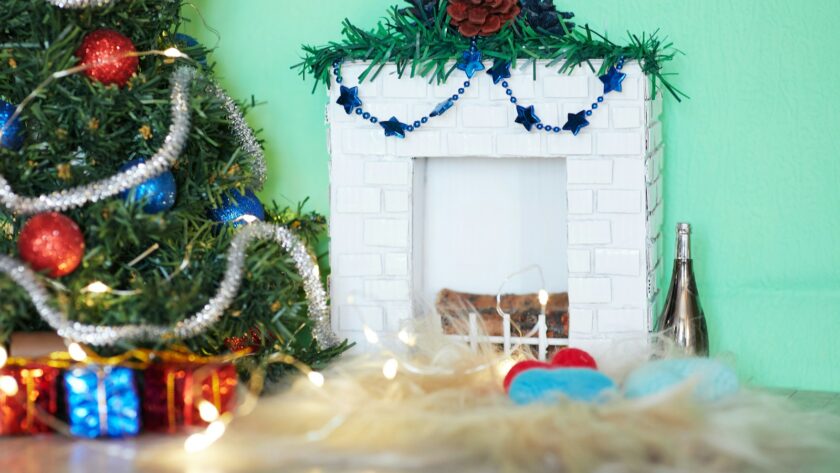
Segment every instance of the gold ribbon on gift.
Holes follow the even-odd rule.
[[[200,391],[203,387],[203,379],[196,381],[195,377],[196,373],[185,370],[185,377],[183,390],[184,406],[184,423],[192,426],[192,416],[196,406],[195,399],[196,385]],[[169,432],[176,432],[177,426],[176,383],[177,373],[173,370],[166,373],[167,418]],[[217,370],[210,370],[209,375],[211,383],[212,400],[203,399],[199,401],[211,402],[219,414],[223,412],[222,406],[221,379]],[[221,364],[229,361],[206,361],[209,359],[205,358],[200,361],[194,359],[174,361],[178,363],[201,364]]]
[[[6,361],[6,365],[24,367],[30,364],[40,364],[61,369],[68,369],[80,365],[120,366],[138,370],[143,370],[153,363],[160,362],[175,363],[216,364],[230,363],[252,354],[252,349],[247,349],[227,354],[207,356],[195,354],[185,347],[177,346],[167,350],[159,351],[148,349],[133,349],[118,355],[107,357],[98,355],[86,347],[80,346],[84,353],[84,358],[74,357],[68,352],[55,352],[45,357],[29,358],[11,357]]]

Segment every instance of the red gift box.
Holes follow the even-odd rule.
[[[60,370],[40,363],[29,363],[21,366],[8,365],[0,369],[0,377],[3,378],[0,391],[0,435],[11,435],[34,434],[52,432],[51,428],[44,423],[38,412],[54,416],[58,408],[57,385],[60,378]]]
[[[143,423],[145,430],[174,433],[185,427],[199,427],[208,425],[200,416],[199,407],[203,400],[212,404],[220,414],[232,411],[236,403],[237,372],[234,365],[214,363],[207,364],[191,363],[158,363],[150,366],[144,371],[145,383],[143,409]]]

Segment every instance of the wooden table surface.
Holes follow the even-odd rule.
[[[232,472],[241,473],[242,469],[208,461],[208,453],[186,454],[183,449],[185,437],[177,435],[173,436],[145,435],[132,439],[118,440],[80,440],[51,435],[34,437],[20,437],[0,439],[0,473],[228,473]],[[803,408],[829,412],[840,416],[840,393],[812,392],[777,390],[778,395],[789,397]],[[290,465],[284,466],[282,461],[273,461],[271,467],[248,469],[248,473],[291,472],[324,473],[328,471],[390,472],[394,469],[364,469],[358,470],[330,463],[326,456],[324,467],[297,469]],[[838,462],[835,469],[829,468],[825,471],[840,472],[840,446],[838,446]],[[458,472],[480,471],[459,465]],[[401,471],[422,471],[409,468]],[[450,471],[449,467],[439,471]]]

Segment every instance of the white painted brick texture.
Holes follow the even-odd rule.
[[[579,135],[527,132],[513,121],[517,114],[507,95],[482,72],[475,76],[469,89],[446,115],[432,120],[404,139],[385,138],[381,128],[346,113],[334,103],[338,96],[337,87],[332,88],[327,113],[330,126],[331,240],[333,323],[340,335],[368,346],[361,332],[365,327],[384,332],[397,332],[412,316],[416,264],[412,250],[416,216],[412,208],[416,180],[413,158],[443,159],[447,157],[566,158],[567,187],[568,220],[567,224],[571,344],[603,348],[610,339],[645,330],[652,304],[648,299],[648,285],[655,293],[661,269],[662,178],[661,95],[650,101],[649,84],[637,64],[627,63],[623,71],[628,74],[621,94],[609,94]],[[570,75],[560,75],[540,62],[535,82],[531,66],[513,70],[509,81],[521,103],[534,106],[543,123],[563,125],[567,115],[588,107],[603,86],[587,67],[575,68]],[[448,84],[429,84],[425,78],[397,78],[395,66],[388,66],[373,81],[364,81],[359,90],[366,109],[383,121],[394,115],[405,121],[418,119],[463,84],[456,73]],[[367,65],[356,63],[344,65],[345,84],[351,86]]]

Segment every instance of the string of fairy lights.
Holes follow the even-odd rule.
[[[382,358],[380,372],[387,381],[394,381],[403,372],[415,376],[450,376],[469,375],[490,371],[502,379],[521,357],[519,349],[525,345],[521,342],[511,344],[501,357],[473,366],[459,369],[437,366],[421,366],[401,356],[416,347],[418,334],[413,328],[403,328],[395,336],[402,348],[393,349],[386,346],[386,341],[375,331],[365,324],[363,331],[367,344],[379,348]],[[257,370],[252,373],[248,387],[239,391],[244,395],[234,411],[222,413],[199,391],[195,393],[199,416],[208,425],[205,429],[188,435],[182,448],[188,453],[198,453],[207,449],[224,436],[230,423],[238,417],[248,415],[255,409],[264,381],[264,372]],[[294,367],[316,388],[322,388],[330,381],[325,375],[288,354],[278,350],[265,360],[265,364],[280,363]],[[77,342],[70,342],[66,354],[73,363],[102,363],[97,357]],[[339,428],[345,421],[344,416],[338,415],[324,422],[323,427],[307,434],[307,438],[320,438]],[[501,306],[502,292],[507,281],[527,271],[536,269],[542,274],[541,268],[533,266],[511,274],[500,287],[496,295],[496,313],[510,325],[509,316]],[[545,289],[540,289],[537,295],[541,310],[537,325],[526,337],[545,330],[545,317],[549,294]],[[20,390],[17,382],[12,376],[0,376],[0,394],[13,397]],[[68,431],[66,426],[56,418],[43,413],[37,413],[47,423],[60,432]],[[10,358],[4,347],[0,346],[0,368],[4,367]],[[250,224],[247,228],[258,228]]]

